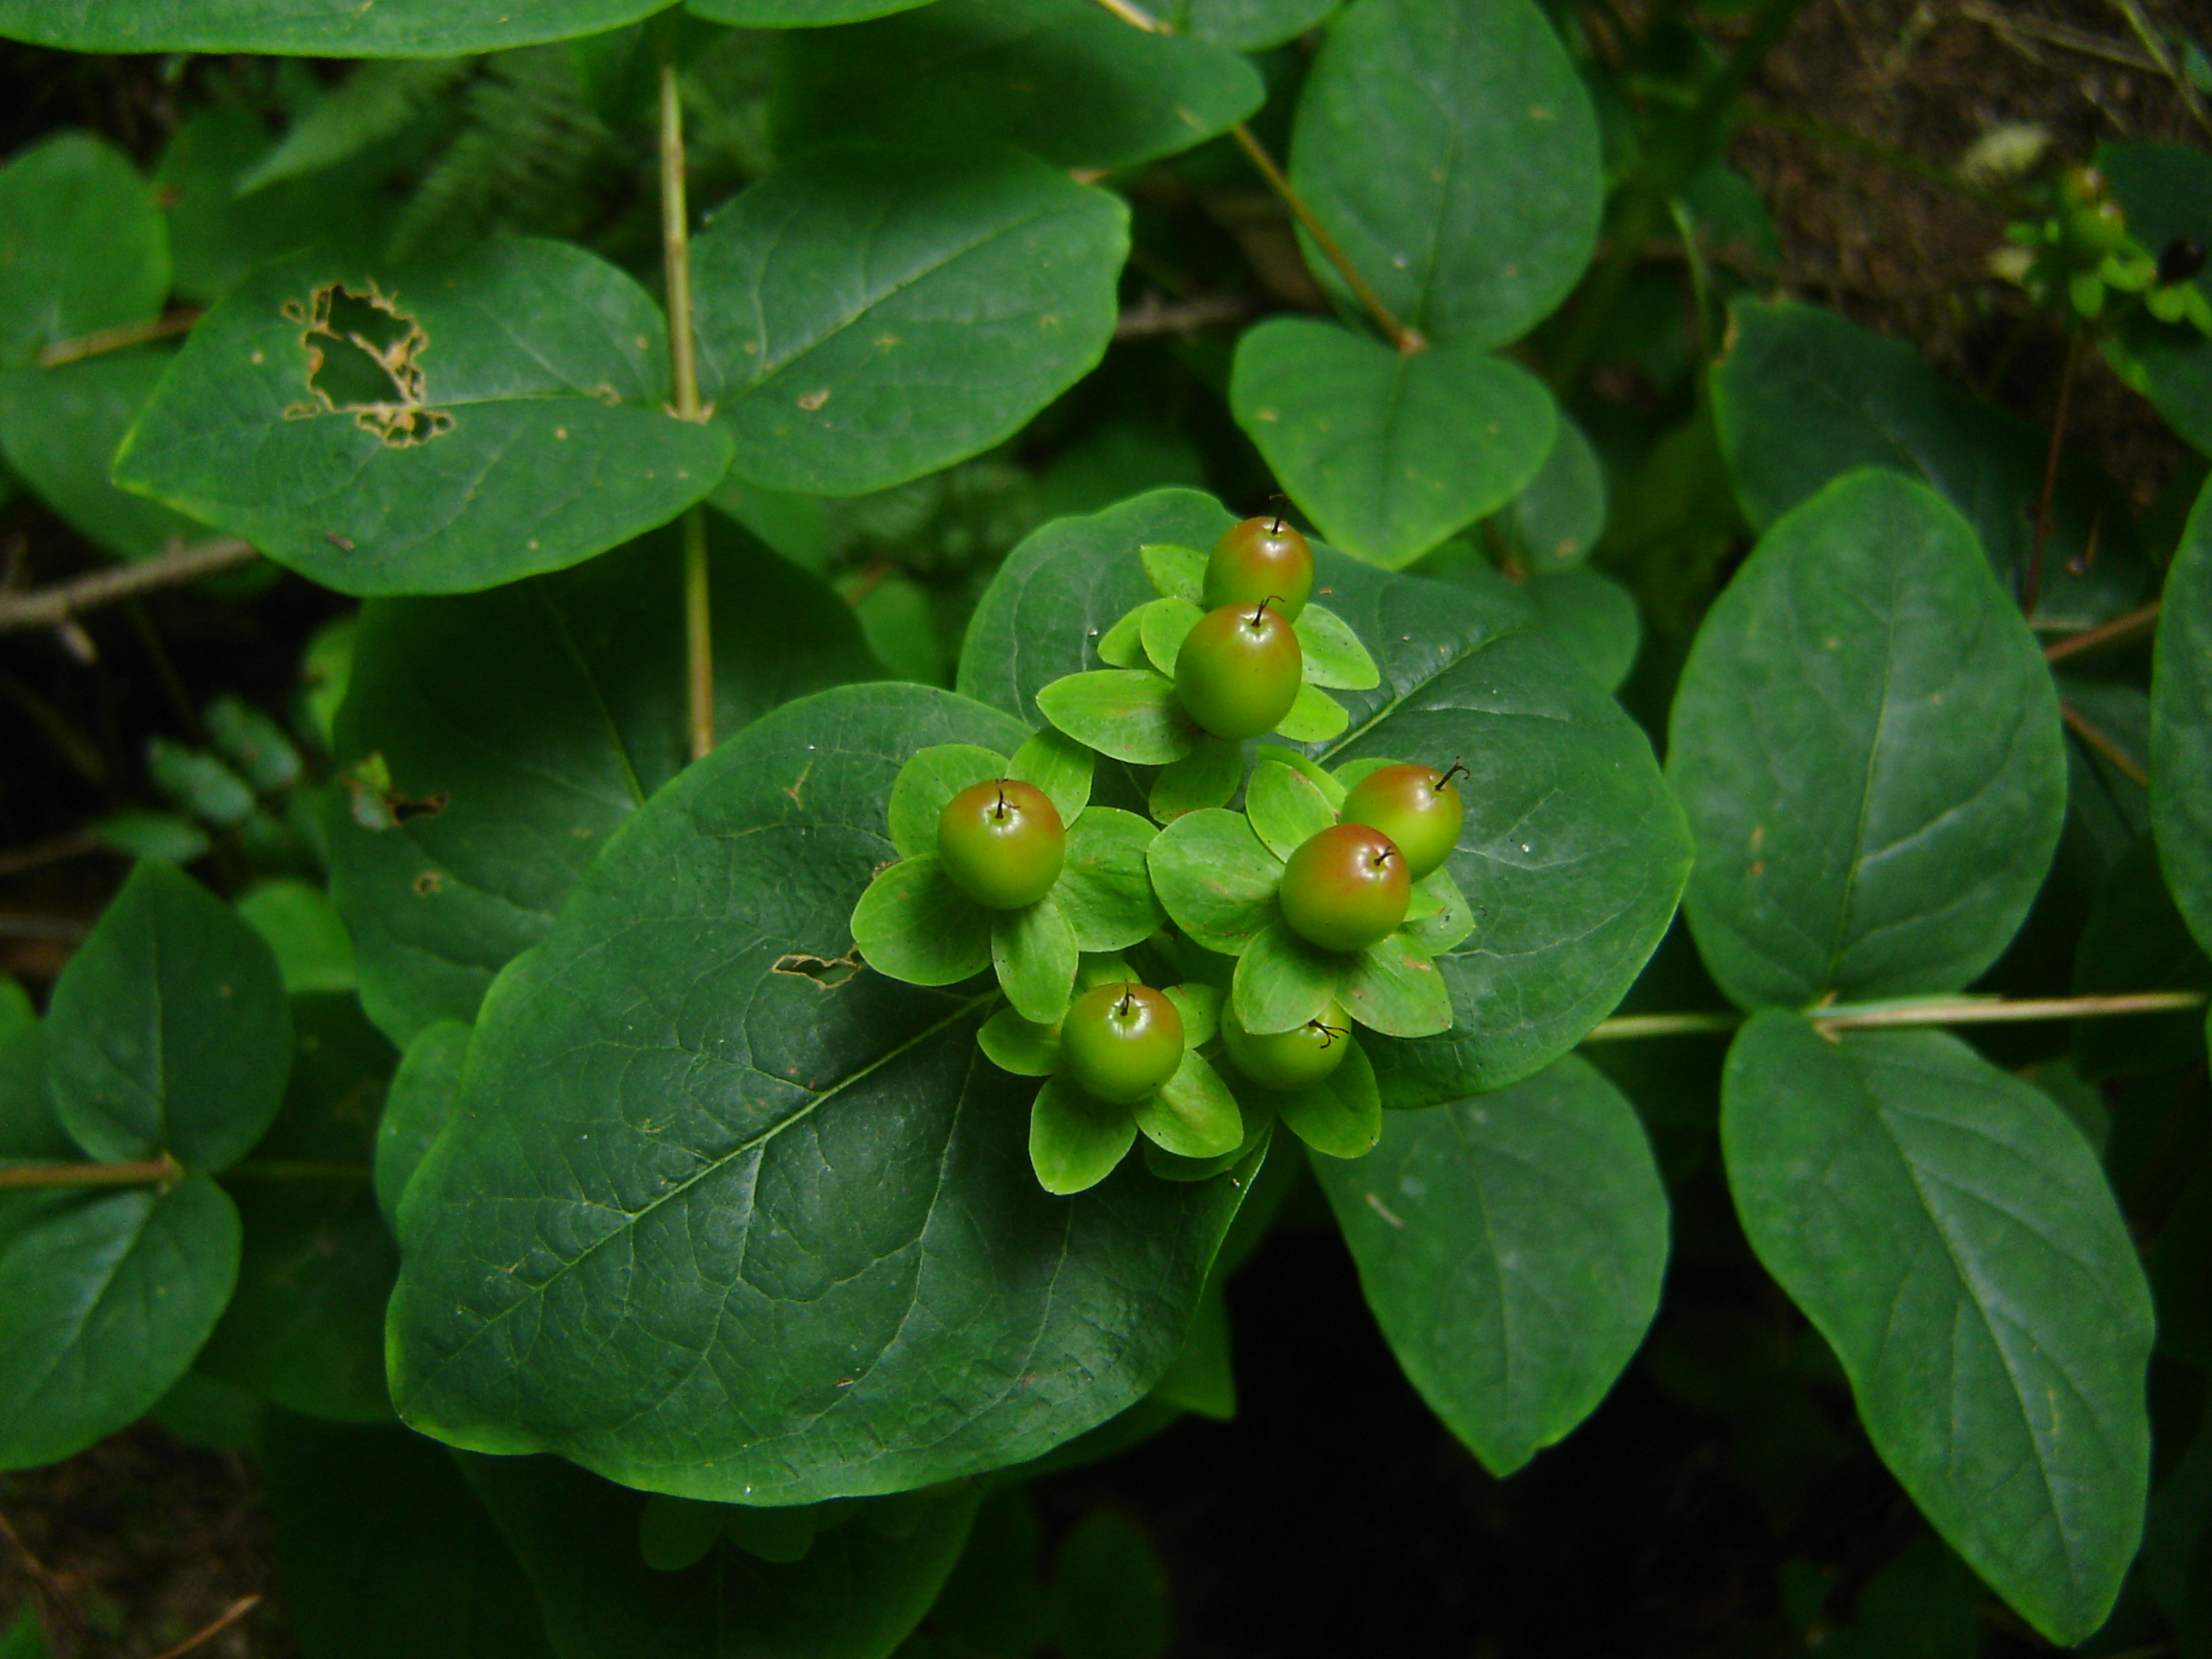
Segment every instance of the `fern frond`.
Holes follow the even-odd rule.
[[[269,154],[238,179],[234,194],[243,197],[282,180],[313,174],[347,159],[404,130],[432,99],[469,74],[476,60],[457,58],[415,60],[382,60],[364,63],[342,84],[320,98]]]

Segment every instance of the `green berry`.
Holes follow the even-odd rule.
[[[1176,658],[1174,678],[1184,709],[1200,727],[1216,737],[1234,741],[1268,733],[1284,719],[1296,700],[1303,678],[1303,652],[1287,619],[1263,600],[1250,607],[1240,602],[1212,610],[1187,634]]]
[[[1257,1035],[1247,1032],[1236,1018],[1232,1006],[1224,1006],[1220,1031],[1230,1062],[1244,1077],[1263,1087],[1287,1092],[1302,1090],[1325,1079],[1342,1063],[1350,1047],[1349,1021],[1341,1005],[1333,1001],[1318,1017],[1287,1032]]]
[[[1108,984],[1093,988],[1076,998],[1062,1022],[1060,1056],[1066,1074],[1089,1094],[1107,1102],[1131,1105],[1151,1095],[1176,1072],[1186,1048],[1183,1020],[1172,1002],[1160,991],[1137,984]]]
[[[1464,817],[1463,802],[1451,776],[1465,769],[1455,764],[1441,775],[1426,766],[1399,764],[1382,767],[1363,778],[1349,790],[1339,817],[1345,822],[1367,825],[1389,836],[1404,855],[1409,879],[1419,881],[1442,866],[1457,843]]]
[[[1313,564],[1310,547],[1302,533],[1276,515],[1263,515],[1242,520],[1221,536],[1209,558],[1204,579],[1203,603],[1209,610],[1234,604],[1254,605],[1270,600],[1286,618],[1294,621],[1304,609],[1312,589]]]
[[[1358,950],[1384,938],[1401,924],[1408,907],[1411,882],[1404,855],[1386,834],[1366,825],[1340,823],[1319,831],[1291,853],[1278,894],[1285,920],[1303,938],[1329,950]]]
[[[998,779],[977,782],[957,793],[941,812],[936,840],[938,854],[954,885],[979,903],[994,909],[1018,909],[1036,902],[1054,885],[1064,866],[1066,834],[1060,815],[1048,798],[1031,784],[1017,780]]]

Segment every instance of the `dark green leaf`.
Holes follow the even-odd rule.
[[[190,820],[179,814],[128,809],[94,821],[88,828],[103,845],[134,859],[156,859],[177,864],[186,864],[206,854],[213,843],[207,833]]]
[[[1156,931],[1165,919],[1149,879],[1146,853],[1157,831],[1135,814],[1098,806],[1086,811],[1069,834],[1065,868],[1050,896],[1072,925],[1078,944],[1084,951],[1108,951],[1128,948]]]
[[[397,1233],[402,1196],[413,1176],[452,1112],[472,1028],[462,1022],[446,1021],[426,1027],[409,1044],[389,1085],[383,1114],[377,1124],[373,1160],[373,1188],[378,1206],[389,1227]]]
[[[567,566],[665,521],[711,489],[729,462],[726,434],[671,417],[664,325],[647,295],[626,275],[569,244],[496,239],[443,263],[378,275],[336,254],[305,252],[258,269],[203,318],[126,440],[114,465],[117,481],[242,539],[324,585],[357,595],[469,591]]]
[[[41,348],[112,327],[147,322],[158,316],[170,283],[167,237],[152,188],[120,152],[104,140],[81,132],[60,132],[16,156],[0,174],[0,364],[11,366],[30,361]],[[15,0],[0,0],[0,35],[28,38],[30,18],[13,15],[33,9]]]
[[[1169,21],[1180,33],[1249,52],[1282,44],[1324,20],[1337,6],[1340,0],[1173,0],[1154,12]]]
[[[1238,344],[1230,395],[1235,416],[1296,502],[1335,544],[1375,564],[1401,568],[1457,530],[1499,508],[1534,477],[1552,440],[1555,407],[1541,382],[1517,366],[1471,345],[1438,345],[1410,356],[1334,324],[1303,319],[1271,319],[1244,332]]]
[[[204,716],[212,745],[260,792],[274,795],[299,784],[304,769],[299,752],[275,720],[233,694],[226,693],[209,702]]]
[[[275,184],[319,173],[405,131],[424,106],[469,74],[473,64],[465,57],[361,63],[341,84],[326,90],[293,122],[283,137],[229,181],[231,195],[253,196]]]
[[[1163,825],[1194,811],[1227,806],[1243,780],[1243,746],[1238,742],[1200,734],[1188,755],[1162,767],[1154,778],[1146,801],[1147,811]]]
[[[2200,945],[2212,952],[2212,484],[2199,497],[2168,578],[2157,633],[2152,685],[2152,719],[2150,752],[2153,823],[2166,881]]]
[[[337,729],[341,763],[383,756],[404,819],[396,829],[365,830],[341,800],[330,814],[332,897],[355,938],[364,1003],[386,1033],[401,1044],[438,1019],[470,1020],[496,969],[544,933],[575,877],[643,799],[676,774],[687,759],[681,558],[671,532],[566,572],[472,596],[373,603],[364,610],[349,694]],[[709,516],[716,732],[727,735],[780,701],[873,671],[849,611],[822,583],[758,549],[716,516]]]
[[[1803,1004],[1826,993],[1865,999],[1960,989],[1998,957],[2026,914],[2048,867],[2065,810],[2064,760],[2050,677],[2032,637],[1980,558],[1970,529],[1929,489],[1887,472],[1863,471],[1841,479],[1774,524],[1714,607],[1694,646],[1671,714],[1669,775],[1695,831],[1699,856],[1685,903],[1701,953],[1721,987],[1743,1005]]]
[[[810,152],[744,191],[691,245],[702,392],[715,406],[715,428],[735,438],[734,474],[773,490],[844,495],[885,488],[969,457],[1008,436],[1099,360],[1116,321],[1115,287],[1127,244],[1125,206],[1017,150],[998,148],[942,156],[860,144]]]
[[[1336,1161],[1363,1157],[1374,1148],[1382,1130],[1383,1114],[1374,1069],[1355,1037],[1347,1033],[1337,1040],[1347,1045],[1347,1053],[1334,1071],[1319,1083],[1289,1093],[1267,1092],[1267,1100],[1285,1124],[1310,1147]]]
[[[1074,981],[1079,952],[1076,930],[1052,893],[1019,910],[991,912],[989,924],[992,961],[1001,989],[1016,1011],[1035,1023],[1055,1024],[1065,1013]]]
[[[278,1410],[267,1416],[262,1466],[286,1606],[308,1659],[552,1659],[529,1585],[497,1528],[443,1447],[403,1430],[318,1424]]]
[[[664,0],[540,0],[521,8],[507,0],[387,0],[370,9],[353,0],[75,0],[58,7],[52,0],[0,0],[0,36],[80,52],[274,53],[336,58],[438,56],[500,49],[594,33],[637,20],[661,9]],[[806,5],[809,0],[784,0],[785,5]]]
[[[236,912],[271,946],[287,994],[351,991],[357,982],[351,942],[342,920],[321,888],[296,878],[275,878],[259,881],[237,899]]]
[[[694,14],[721,23],[749,28],[806,28],[855,21],[907,10],[925,0],[686,0],[686,9]]]
[[[158,504],[117,489],[108,479],[109,461],[174,354],[166,349],[149,348],[109,353],[58,368],[0,371],[0,447],[11,469],[62,517],[104,549],[125,559],[151,558],[173,541],[205,534],[199,524]]]
[[[2175,429],[2200,450],[2212,454],[2212,339],[2190,325],[2158,323],[2132,306],[2097,336],[2105,355],[2126,381],[2149,397]],[[2101,146],[2095,162],[2126,214],[2130,234],[2154,254],[2182,234],[2212,239],[2212,159],[2200,149],[2166,143],[2128,143]],[[2212,280],[2200,270],[2193,280],[2212,299]]]
[[[661,789],[575,887],[551,936],[506,971],[481,1011],[456,1112],[411,1184],[402,1211],[403,1271],[388,1324],[395,1395],[409,1422],[476,1450],[552,1450],[631,1482],[685,1496],[793,1502],[917,1486],[1030,1457],[1124,1408],[1166,1370],[1240,1191],[1226,1183],[1174,1187],[1133,1167],[1073,1203],[1040,1192],[1028,1169],[1021,1113],[1037,1085],[1000,1073],[974,1046],[987,998],[950,998],[863,973],[830,985],[781,964],[842,954],[854,900],[886,856],[882,807],[902,755],[935,741],[1010,748],[1025,734],[1008,716],[946,693],[894,685],[839,688],[769,714]]]
[[[219,900],[168,864],[140,863],[57,982],[49,1011],[52,1086],[62,1121],[85,1151],[102,1160],[145,1159],[168,1151],[191,1168],[219,1169],[233,1162],[258,1140],[277,1113],[290,1063],[291,1028],[279,973],[268,946]]]
[[[1171,1630],[1165,1571],[1146,1535],[1133,1521],[1114,1510],[1094,1510],[1066,1538],[1054,1561],[1051,1588],[1058,1649],[1068,1659],[1156,1659],[1165,1652]]]
[[[1376,1151],[1357,1164],[1318,1158],[1312,1164],[1358,1266],[1365,1295],[1400,1362],[1426,1401],[1495,1476],[1505,1476],[1564,1436],[1596,1407],[1637,1349],[1656,1310],[1668,1251],[1668,1201],[1642,1127],[1630,1104],[1586,1062],[1572,1055],[1508,1090],[1420,1113],[1388,1115]]]
[[[801,1561],[774,1566],[730,1542],[719,1544],[688,1570],[663,1574],[647,1565],[636,1545],[645,1499],[551,1458],[464,1458],[462,1468],[506,1535],[534,1589],[556,1652],[573,1659],[660,1659],[707,1654],[723,1659],[886,1659],[926,1612],[961,1553],[981,1490],[978,1486],[925,1501],[912,1531],[901,1538],[864,1514],[820,1530]]]
[[[1320,786],[1293,762],[1296,753],[1269,746],[1262,748],[1247,787],[1246,814],[1252,830],[1278,859],[1286,861],[1301,844],[1337,821],[1336,805],[1327,799]]]
[[[792,154],[813,142],[857,138],[951,146],[1001,139],[1020,144],[1059,167],[1118,170],[1187,150],[1254,113],[1264,96],[1261,78],[1234,50],[1132,28],[1088,0],[938,0],[937,4],[858,27],[794,36],[779,80],[770,125],[779,153]]]
[[[172,1187],[92,1190],[44,1212],[0,1252],[0,1470],[55,1462],[127,1426],[154,1405],[188,1367],[229,1296],[239,1261],[239,1221],[230,1202],[207,1176],[193,1174]]]
[[[1382,681],[1374,690],[1336,692],[1354,733],[1326,755],[1333,769],[1373,757],[1464,757],[1477,774],[1461,783],[1467,822],[1450,868],[1475,920],[1474,931],[1438,964],[1454,994],[1453,1032],[1374,1055],[1385,1099],[1394,1106],[1436,1104],[1506,1084],[1555,1059],[1617,1003],[1665,928],[1689,863],[1687,836],[1642,735],[1616,705],[1541,636],[1520,592],[1473,591],[1378,570],[1319,546],[1316,592],[1372,650]],[[1084,666],[1092,637],[1152,593],[1137,550],[1148,544],[1210,546],[1235,520],[1209,496],[1171,489],[1085,517],[1062,519],[1035,533],[1011,555],[978,606],[960,666],[961,688],[1032,721],[1038,687]],[[1171,917],[1184,901],[1156,851],[1153,876]],[[1155,847],[1171,846],[1183,819]]]
[[[1275,896],[1283,872],[1283,860],[1262,844],[1246,816],[1216,808],[1196,811],[1176,819],[1152,841],[1147,855],[1152,881],[1167,916],[1194,941],[1208,949],[1233,954],[1239,952],[1276,918]]]
[[[1755,1251],[1832,1345],[1853,1383],[1861,1417],[1878,1451],[1940,1533],[2020,1613],[2057,1644],[2074,1644],[2103,1623],[2140,1537],[2150,1457],[2144,1386],[2152,1333],[2152,1305],[2128,1233],[2094,1157],[2073,1123],[2039,1091],[1999,1071],[1953,1037],[1929,1030],[1845,1034],[1839,1042],[1789,1014],[1760,1013],[1743,1029],[1729,1055],[1723,1093],[1723,1142],[1735,1202]]]
[[[1484,348],[1515,339],[1552,309],[1578,278],[1595,244],[1603,192],[1596,119],[1588,97],[1544,13],[1527,0],[1359,0],[1329,34],[1299,101],[1290,179],[1401,321],[1436,341]],[[1327,286],[1341,287],[1332,266],[1312,255],[1308,260]]]
[[[179,805],[206,824],[223,829],[234,829],[253,813],[256,804],[253,789],[217,756],[156,734],[148,742],[148,772],[155,783]]]
[[[1557,417],[1554,440],[1542,467],[1498,517],[1509,543],[1533,574],[1571,568],[1586,559],[1605,530],[1608,493],[1601,464],[1578,425],[1562,411]]]
[[[1220,1421],[1234,1420],[1237,1409],[1236,1386],[1230,1361],[1230,1324],[1225,1300],[1217,1283],[1203,1296],[1186,1335],[1183,1350],[1171,1370],[1155,1388],[1150,1398]]]
[[[2076,950],[2072,990],[2082,995],[2182,989],[2212,989],[2212,965],[2193,939],[2160,875],[2158,851],[2147,835],[2104,874]],[[2146,1075],[2189,1066],[2203,1055],[2204,1017],[2199,1008],[2162,1014],[2076,1021],[2073,1027],[2073,1060],[2081,1076],[2091,1079]]]
[[[1135,763],[1162,765],[1183,758],[1201,741],[1203,735],[1183,711],[1172,682],[1151,670],[1104,669],[1069,675],[1038,689],[1037,704],[1043,715],[1063,732],[1108,757]]]
[[[1542,618],[1542,624],[1565,653],[1609,691],[1617,690],[1635,663],[1642,638],[1641,621],[1633,594],[1609,575],[1587,567],[1572,567],[1534,574],[1523,589]]]
[[[1909,344],[1881,338],[1811,305],[1742,299],[1729,309],[1733,345],[1712,373],[1713,406],[1738,497],[1754,529],[1763,530],[1843,473],[1861,467],[1881,467],[1930,485],[1970,522],[2008,593],[2023,590],[2032,553],[2049,432],[2035,422],[1981,401],[1938,376]],[[2090,469],[2063,468],[2039,585],[2036,619],[2055,626],[2088,626],[2144,598],[2145,576],[2127,502]]]
[[[386,1421],[391,1413],[384,1374],[383,1313],[398,1262],[370,1180],[380,1112],[397,1056],[349,996],[327,994],[295,999],[295,1056],[284,1109],[233,1180],[232,1192],[244,1228],[244,1245],[235,1292],[198,1360],[198,1369],[295,1412],[356,1422]]]

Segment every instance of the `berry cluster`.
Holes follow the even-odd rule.
[[[1349,715],[1326,688],[1367,689],[1381,684],[1375,662],[1344,619],[1312,603],[1314,558],[1304,537],[1274,516],[1236,524],[1209,554],[1164,544],[1139,550],[1160,597],[1135,609],[1097,640],[1108,668],[1070,675],[1037,693],[1051,724],[1009,757],[965,744],[923,749],[901,771],[890,799],[891,838],[902,856],[877,876],[853,914],[854,941],[872,968],[912,983],[943,986],[993,969],[1007,1003],[979,1031],[983,1052],[1004,1070],[1044,1079],[1032,1110],[1028,1148],[1039,1181],[1054,1193],[1077,1192],[1106,1177],[1142,1136],[1150,1168],[1166,1179],[1205,1179],[1249,1157],[1279,1119],[1318,1150],[1348,1158],[1371,1149],[1381,1131],[1381,1094],[1364,1042],[1431,1036],[1451,1028],[1452,1001],[1433,956],[1465,939],[1475,923],[1445,866],[1462,832],[1461,763],[1444,768],[1369,757],[1331,771],[1293,748],[1263,744],[1246,764],[1245,742],[1270,733],[1312,743],[1342,733]],[[1145,795],[1151,818],[1090,803],[1094,755],[1158,769]]]

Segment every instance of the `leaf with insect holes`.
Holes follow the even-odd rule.
[[[1192,750],[1202,733],[1182,709],[1172,682],[1156,672],[1109,669],[1071,674],[1038,689],[1037,706],[1057,729],[1109,757],[1141,764],[1162,765],[1182,758]]]
[[[726,432],[671,416],[665,326],[658,307],[631,277],[578,247],[544,240],[494,239],[438,264],[374,273],[331,252],[302,252],[262,267],[218,302],[198,324],[114,458],[116,482],[242,539],[320,584],[357,595],[467,592],[569,566],[667,521],[719,482],[732,452]]]

